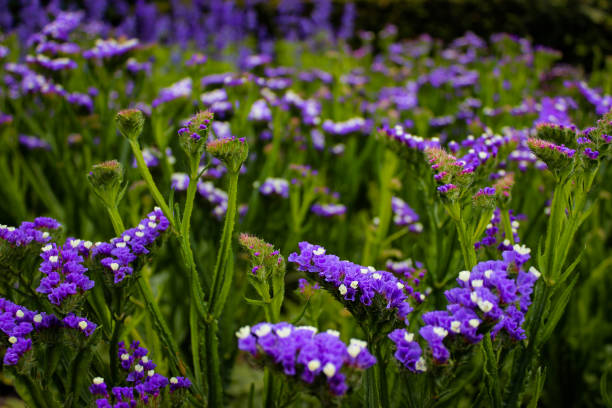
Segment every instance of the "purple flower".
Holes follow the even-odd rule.
[[[328,389],[335,395],[343,395],[348,389],[345,374],[341,372],[345,366],[347,370],[365,370],[376,363],[376,358],[369,353],[366,342],[352,338],[348,346],[339,339],[339,332],[331,331],[316,334],[317,329],[307,326],[300,326],[296,327],[284,322],[274,324],[263,322],[252,327],[246,326],[242,328],[236,333],[239,349],[248,352],[256,358],[266,356],[288,376],[299,376],[302,381],[311,384],[318,378],[325,378]]]

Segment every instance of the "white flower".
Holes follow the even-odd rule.
[[[103,382],[104,384],[104,379],[101,377],[94,377],[93,380],[93,384],[98,385],[102,384]]]
[[[324,374],[329,378],[333,377],[334,376],[336,372],[336,368],[334,364],[330,362],[327,362],[323,368],[323,370]]]
[[[144,232],[140,231],[138,231],[134,234],[138,237],[141,238],[144,236]]]
[[[291,333],[291,327],[290,327],[287,326],[280,329],[276,330],[277,337],[284,338],[288,337]]]
[[[468,282],[470,278],[470,271],[464,270],[466,271],[463,271],[459,272],[459,276],[458,277],[461,281]]]
[[[124,242],[119,242],[114,245],[118,248],[122,248],[126,247],[126,243]]]
[[[319,369],[321,365],[320,361],[316,359],[308,362],[307,367],[311,372],[313,372]]]
[[[353,281],[350,283],[350,287],[353,289],[357,289],[359,284],[359,282],[357,281]]]
[[[131,237],[132,236],[126,235],[123,236],[123,241],[128,242],[130,241]]]
[[[382,275],[378,273],[374,273],[373,275],[372,273],[372,278],[376,280],[380,280],[382,276],[380,276]]]
[[[155,374],[155,371],[153,370],[149,370],[147,373],[148,376],[151,377]]]
[[[493,273],[494,272],[490,269],[489,269],[485,271],[484,274],[487,279],[490,279]]]
[[[85,241],[83,244],[86,249],[90,249],[92,247],[93,243],[90,241]]]
[[[451,322],[450,329],[455,333],[460,333],[461,329],[460,331],[461,322],[457,320],[455,320]]]
[[[321,247],[318,248],[314,250],[313,249],[313,254],[319,256],[317,255],[321,255],[325,254],[325,249]]]
[[[447,336],[448,332],[447,330],[441,327],[437,326],[436,325],[433,329],[433,332],[437,335],[442,338],[444,338]]]
[[[88,325],[86,321],[83,320],[78,323],[78,327],[82,330],[85,330],[86,329]]]
[[[475,288],[482,287],[484,282],[482,281],[484,280],[477,279],[472,281],[472,286]]]
[[[13,336],[11,336],[12,337],[9,337],[8,341],[10,342],[8,343],[14,344],[18,341],[17,337]]]
[[[541,274],[535,267],[531,266],[529,269],[529,272],[533,274],[538,280],[541,275]]]
[[[130,356],[128,353],[122,353],[120,357],[122,361],[126,361],[129,360]]]
[[[262,324],[255,332],[256,336],[258,337],[262,337],[268,335],[271,331],[271,326],[268,324]]]
[[[405,286],[401,282],[397,282],[396,285],[396,287],[400,290],[404,289]]]
[[[412,342],[414,339],[414,334],[412,333],[406,332],[404,335],[404,340],[407,342]]]
[[[369,272],[370,271],[366,268],[361,268],[360,271],[361,274],[368,274]]]
[[[480,300],[479,299],[477,303],[479,308],[485,313],[486,313],[492,310],[493,306],[493,305],[490,301],[484,300]]]
[[[43,247],[42,246],[42,251],[45,252],[46,252],[52,249],[52,245],[50,244],[48,244]]]
[[[110,267],[112,271],[117,271],[119,268],[119,264],[115,262],[114,262],[110,264]]]
[[[154,228],[158,225],[154,222],[150,222],[147,224],[149,228]]]
[[[478,303],[479,299],[478,294],[475,292],[471,292],[470,297],[471,301],[475,303]]]
[[[15,313],[16,317],[19,318],[23,318],[24,316],[24,312],[20,309],[18,309]]]
[[[417,362],[415,365],[415,367],[416,371],[424,372],[428,369],[427,368],[425,361],[423,357],[421,357]]]
[[[524,245],[515,244],[513,247],[513,250],[519,254],[521,255],[525,255],[530,253],[531,251],[532,250]]]
[[[468,322],[471,327],[476,328],[480,325],[480,321],[479,320],[474,318],[475,319],[470,319]]]
[[[340,332],[336,330],[330,329],[329,329],[325,332],[328,334],[333,336],[338,337],[340,336]]]
[[[171,384],[176,384],[178,383],[178,379],[175,377],[171,377],[169,381],[170,381]]]
[[[345,295],[347,292],[347,287],[343,284],[341,284],[338,288],[339,291],[341,295]]]
[[[58,262],[58,256],[50,256],[49,258],[49,262],[54,263]]]
[[[134,366],[134,370],[137,372],[143,372],[144,368],[144,367],[139,364],[137,364]]]
[[[362,349],[362,348],[360,345],[356,344],[350,344],[348,348],[347,349],[348,354],[353,358],[356,358],[360,353]]]
[[[37,314],[33,316],[33,321],[36,323],[41,323],[43,319],[41,314]]]

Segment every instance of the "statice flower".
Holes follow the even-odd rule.
[[[161,209],[156,207],[153,212],[149,213],[146,218],[141,221],[136,228],[132,228],[124,231],[120,237],[114,238],[109,242],[101,243],[97,243],[92,247],[91,254],[92,257],[104,257],[98,262],[108,271],[112,272],[113,276],[113,280],[115,284],[119,283],[124,280],[126,276],[132,275],[134,270],[133,263],[137,260],[139,256],[149,253],[149,248],[162,233],[168,229],[169,225],[169,221],[163,214]]]
[[[41,67],[51,71],[66,71],[76,69],[78,65],[75,61],[68,58],[60,58],[52,59],[43,54],[40,54],[35,56],[28,55],[25,59],[27,63],[40,66]]]
[[[372,125],[371,121],[365,119],[360,117],[356,117],[340,122],[335,122],[329,119],[325,120],[322,125],[322,129],[326,132],[331,135],[340,136],[344,136],[356,133],[365,134],[370,133]]]
[[[300,271],[304,271],[339,300],[354,314],[357,319],[361,319],[368,315],[384,321],[393,321],[396,317],[406,322],[408,315],[413,309],[408,302],[409,292],[406,288],[406,284],[389,272],[385,271],[379,271],[372,267],[366,267],[347,261],[343,261],[334,255],[328,255],[323,247],[305,242],[299,243],[300,253],[292,253],[288,259],[291,263],[295,263]]]
[[[139,341],[134,341],[128,348],[123,341],[118,344],[118,356],[121,367],[128,374],[125,379],[129,386],[114,386],[109,394],[103,378],[95,377],[89,389],[91,394],[104,397],[96,400],[97,407],[103,407],[160,406],[165,406],[160,396],[165,388],[169,385],[170,393],[189,388],[192,384],[186,377],[173,377],[169,379],[155,371],[156,365],[148,356],[148,350],[140,346]],[[116,401],[116,405],[112,405],[112,401]]]
[[[405,260],[396,262],[389,260],[385,263],[385,268],[399,277],[402,282],[405,286],[407,292],[414,298],[417,303],[422,303],[431,292],[431,287],[424,290],[419,290],[419,288],[423,282],[427,271],[423,268],[423,264],[417,261],[413,262],[411,258]]]
[[[289,198],[289,183],[287,180],[280,178],[267,178],[262,184],[259,188],[260,193],[267,196],[273,195],[277,195],[285,198]]]
[[[226,214],[227,208],[228,196],[226,192],[215,187],[213,183],[208,181],[199,181],[197,185],[197,189],[199,194],[211,204],[214,205],[213,214],[217,219],[221,219]]]
[[[47,230],[57,230],[61,225],[54,219],[46,217],[38,217],[32,222],[24,222],[18,227],[14,227],[0,224],[0,244],[5,243],[13,247],[27,246],[32,243],[45,244],[51,240],[50,232]]]
[[[185,173],[173,173],[171,177],[171,188],[176,191],[183,191],[187,190],[189,183],[189,175]]]
[[[35,333],[52,328],[66,328],[77,329],[83,333],[86,337],[90,336],[97,326],[95,323],[91,322],[86,319],[70,314],[60,321],[55,315],[42,312],[32,311],[23,306],[14,303],[4,298],[0,298],[0,329],[8,338],[8,342],[10,345],[5,352],[3,361],[5,365],[14,365],[18,364],[22,356],[30,350],[36,337],[32,337]]]
[[[177,82],[166,88],[161,89],[157,97],[153,100],[152,104],[152,108],[155,108],[161,105],[178,99],[185,98],[189,98],[192,93],[192,80],[189,76]]]
[[[400,125],[393,126],[395,127],[383,126],[379,131],[379,133],[391,141],[395,141],[399,145],[412,150],[423,152],[431,148],[440,148],[440,142],[438,138],[426,139],[422,137],[413,135],[405,131],[404,127]]]
[[[419,218],[418,214],[404,201],[398,197],[392,197],[392,209],[394,216],[393,220],[396,225],[401,226],[408,226],[411,232],[421,232],[423,228],[422,224],[418,222]]]
[[[422,318],[426,324],[418,331],[428,344],[435,362],[445,363],[450,355],[443,341],[447,337],[460,336],[473,344],[482,340],[484,331],[478,331],[480,326],[490,328],[493,339],[503,331],[513,340],[521,340],[526,338],[522,326],[526,312],[530,304],[533,287],[540,274],[533,266],[526,272],[522,267],[529,258],[529,248],[516,244],[511,251],[503,251],[503,261],[487,261],[478,263],[472,270],[460,272],[457,281],[459,286],[444,292],[448,302],[446,311],[436,311],[425,313]]]
[[[135,49],[139,46],[139,41],[136,39],[131,39],[122,41],[118,41],[112,38],[106,40],[100,39],[96,40],[95,46],[88,50],[84,51],[82,55],[86,59],[95,59],[102,60],[122,56]]]
[[[79,25],[84,16],[84,12],[78,11],[80,12],[62,12],[58,14],[55,20],[42,27],[41,34],[62,41],[67,41],[69,36]]]
[[[345,214],[347,209],[345,205],[339,204],[330,203],[326,204],[322,204],[316,203],[311,208],[311,212],[317,215],[328,218],[330,217],[339,216]]]
[[[251,107],[248,116],[248,120],[256,122],[270,122],[272,119],[272,113],[267,103],[264,99],[260,99],[255,101]]]
[[[249,353],[257,360],[277,367],[287,376],[300,378],[308,388],[316,387],[317,379],[325,380],[322,385],[334,395],[344,395],[349,389],[347,382],[352,373],[365,370],[376,363],[376,358],[369,353],[366,342],[352,338],[348,346],[338,338],[339,333],[332,331],[317,333],[317,329],[309,326],[296,326],[283,322],[275,324],[263,322],[251,327],[247,326],[243,327],[236,333],[239,349]]]
[[[501,223],[501,210],[497,207],[493,213],[490,223],[487,225],[484,233],[485,235],[482,239],[474,244],[476,249],[487,247],[492,247],[496,246],[498,250],[503,251],[510,250],[512,246],[509,239],[505,236],[505,232],[502,224]],[[509,210],[513,240],[516,244],[520,242],[520,238],[518,234],[518,229],[520,226],[520,221],[526,217],[520,214],[516,216],[513,210]]]
[[[80,240],[68,238],[63,246],[59,247],[55,243],[49,244],[43,247],[40,255],[43,260],[39,269],[44,276],[41,280],[39,286],[36,291],[40,293],[46,294],[51,303],[58,306],[69,296],[81,294],[94,287],[94,281],[89,278],[85,273],[88,269],[83,265],[84,260],[83,256],[79,253]],[[87,249],[91,248],[92,242],[82,243]]]
[[[427,368],[421,347],[415,339],[415,335],[409,332],[405,329],[396,329],[387,336],[395,343],[396,350],[394,357],[405,367],[414,372],[425,372]]]
[[[48,142],[44,140],[34,136],[24,135],[19,135],[19,144],[23,146],[29,150],[51,150],[51,146]]]

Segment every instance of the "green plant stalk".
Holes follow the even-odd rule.
[[[237,188],[239,173],[229,173],[228,194],[228,203],[226,215],[216,262],[213,274],[212,289],[209,296],[208,313],[212,313],[216,318],[221,314],[225,301],[223,292],[228,285],[228,270],[227,265],[231,247],[231,241],[235,219],[237,195]]]
[[[205,321],[205,328],[206,336],[205,341],[206,353],[209,364],[207,368],[208,393],[208,407],[222,406],[223,401],[222,382],[220,372],[220,368],[218,344],[218,326],[217,319],[221,313],[231,285],[233,276],[233,264],[228,266],[231,253],[231,240],[234,226],[237,196],[237,188],[239,171],[229,173],[228,194],[228,205],[221,239],[214,271],[212,284],[207,307],[208,315]]]
[[[147,185],[155,201],[160,207],[174,229],[177,230],[176,222],[172,212],[156,185],[148,168],[145,163],[141,149],[137,140],[129,140],[133,152],[136,159],[139,170]]]
[[[218,339],[217,335],[218,329],[218,324],[216,319],[211,320],[213,321],[208,322],[205,328],[205,347],[208,352],[207,355],[207,366],[206,373],[208,384],[208,407],[223,407],[223,398],[222,381],[220,373],[220,365],[218,349]]]
[[[509,210],[503,209],[500,211],[501,215],[501,219],[504,230],[505,238],[509,240],[511,245],[514,245],[514,238],[510,219]]]
[[[190,287],[192,292],[189,321],[190,327],[190,335],[193,365],[197,383],[203,388],[200,360],[204,357],[200,353],[200,344],[201,330],[198,321],[198,317],[204,320],[205,316],[203,305],[203,295],[193,253],[190,242],[190,233],[191,217],[197,188],[198,170],[198,162],[194,159],[190,157],[190,182],[188,187],[186,201],[182,219],[180,238],[184,261],[191,281]]]
[[[487,372],[485,376],[491,399],[491,406],[495,408],[500,408],[503,406],[499,379],[497,357],[493,349],[490,333],[486,333],[482,342],[483,351],[486,359],[485,368]]]
[[[382,248],[382,244],[386,237],[388,232],[392,214],[392,208],[391,201],[392,197],[391,184],[391,178],[395,175],[398,163],[397,156],[391,151],[385,148],[384,155],[384,163],[379,176],[379,182],[381,189],[379,196],[379,222],[376,231],[376,235],[373,244],[370,246],[366,246],[362,259],[362,264],[369,265],[376,261]]]
[[[556,280],[560,275],[575,234],[579,226],[583,208],[586,202],[586,197],[594,179],[595,172],[586,175],[586,180],[577,180],[579,189],[574,200],[574,205],[569,212],[569,219],[565,221],[567,199],[570,194],[568,190],[571,186],[571,181],[564,177],[555,189],[551,206],[551,214],[547,228],[545,253],[539,259],[539,266],[545,280],[538,285],[545,285],[534,293],[533,314],[529,321],[529,343],[526,349],[519,354],[513,365],[509,388],[504,399],[507,407],[515,407],[520,403],[519,399],[527,372],[531,366],[533,360],[536,356],[540,345],[539,336],[542,321],[545,317],[546,305],[549,301]],[[561,256],[557,256],[560,252]]]

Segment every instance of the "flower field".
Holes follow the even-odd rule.
[[[194,6],[117,1],[116,10],[88,1],[84,9],[35,2],[0,13],[0,249],[0,396],[0,405],[42,408],[71,407],[589,407],[612,406],[608,374],[612,366],[612,277],[612,65],[589,72],[563,62],[561,52],[505,32],[485,38],[469,32],[449,42],[426,35],[401,39],[396,26],[385,25],[375,32],[354,29],[355,5],[322,0],[304,3],[281,1],[266,18],[259,2],[193,2]]]

